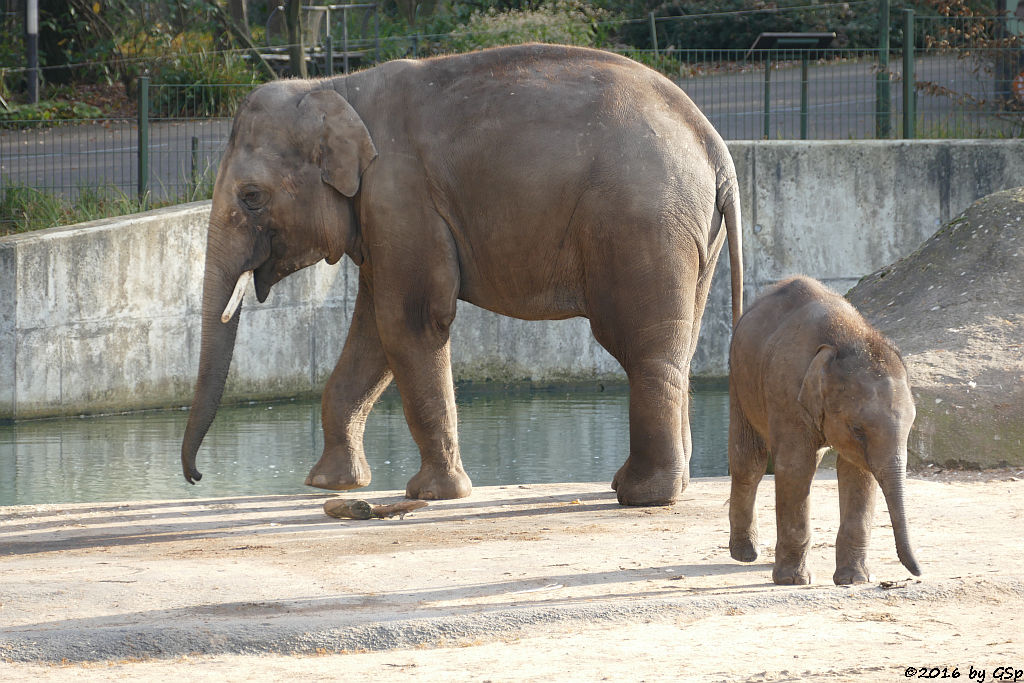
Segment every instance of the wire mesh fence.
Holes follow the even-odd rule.
[[[859,48],[776,49],[768,50],[624,49],[616,50],[663,72],[685,90],[725,139],[855,139],[917,137],[1016,137],[1024,134],[1024,55],[1015,28],[998,18],[959,20],[919,17],[903,29],[902,42],[892,52]],[[241,83],[213,84],[187,78],[162,83],[157,76],[151,85],[141,78],[137,87],[146,87],[146,110],[141,115],[65,120],[55,119],[0,120],[0,235],[59,220],[57,205],[117,202],[139,208],[209,197],[236,107],[255,84],[255,76]],[[415,36],[406,36],[404,54],[424,54],[439,48]],[[325,51],[322,60],[314,50],[309,56],[314,72],[330,72]],[[375,52],[391,57],[396,48],[386,41]],[[363,67],[372,64],[374,49],[360,53]]]
[[[917,135],[921,137],[1019,137],[1024,133],[1024,46],[1020,39],[1023,23],[1011,17],[974,17],[970,18],[922,17],[915,21],[915,34],[919,36],[914,65],[914,86],[917,97],[916,105]]]

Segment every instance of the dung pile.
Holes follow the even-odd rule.
[[[897,343],[908,367],[918,413],[910,441],[911,464],[933,463],[944,466],[987,467],[1024,464],[1024,186],[983,197],[942,228],[911,255],[862,279],[846,296],[878,328]]]

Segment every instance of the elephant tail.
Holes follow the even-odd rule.
[[[728,172],[720,175],[717,191],[718,210],[724,218],[727,237],[731,277],[732,320],[734,329],[743,313],[743,272],[741,215],[737,177],[731,159],[727,156],[728,161],[727,168]]]

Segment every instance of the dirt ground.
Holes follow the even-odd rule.
[[[782,588],[769,583],[774,532],[772,480],[765,479],[759,499],[764,556],[749,566],[728,558],[727,478],[694,480],[677,506],[655,508],[620,508],[606,483],[479,487],[468,500],[436,502],[399,520],[338,521],[322,514],[323,495],[0,508],[0,680],[142,680],[186,677],[191,680],[265,681],[310,677],[382,680],[524,681],[528,680],[851,681],[960,677],[964,680],[1024,680],[1024,549],[1024,471],[1006,469],[967,473],[930,469],[908,481],[909,530],[925,575],[915,580],[898,564],[884,504],[880,499],[869,556],[875,583],[839,588],[831,583],[838,510],[834,473],[822,472],[813,489],[812,586]],[[366,497],[374,504],[399,501],[397,492]]]

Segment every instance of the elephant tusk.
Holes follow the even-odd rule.
[[[253,278],[253,270],[247,270],[240,275],[230,298],[221,316],[222,323],[227,323],[233,316],[241,303],[245,290]]]

